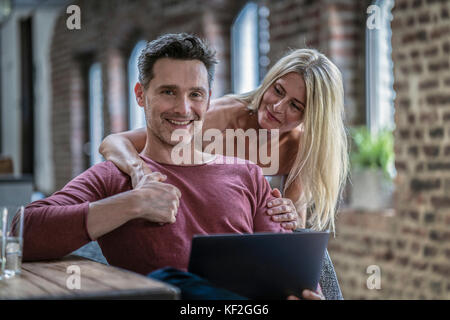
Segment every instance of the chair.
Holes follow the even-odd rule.
[[[343,300],[343,297],[338,281],[333,264],[327,250],[326,249],[321,276],[319,282],[321,288],[326,300]]]
[[[95,261],[103,264],[108,265],[108,263],[106,259],[102,253],[101,249],[97,241],[91,241],[91,242],[78,249],[71,253],[72,254],[76,255]]]

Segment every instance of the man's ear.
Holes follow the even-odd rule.
[[[134,91],[136,96],[136,100],[139,106],[144,107],[145,107],[145,102],[144,89],[140,82],[137,82],[134,88]]]

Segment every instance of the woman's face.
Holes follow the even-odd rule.
[[[270,130],[273,129],[279,129],[280,134],[290,131],[296,127],[302,122],[306,104],[306,86],[303,77],[297,73],[291,72],[279,78],[267,89],[262,98],[258,111],[258,122],[261,128]]]

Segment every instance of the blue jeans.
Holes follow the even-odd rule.
[[[249,299],[224,289],[216,287],[206,280],[192,273],[186,272],[170,267],[164,267],[166,268],[159,269],[147,275],[148,277],[168,283],[179,288],[181,292],[181,299],[184,300],[247,300]]]

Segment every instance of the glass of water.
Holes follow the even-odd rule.
[[[6,279],[11,278],[21,273],[23,238],[24,206],[20,206],[18,207],[1,207],[1,245],[0,262],[1,266],[0,279]]]

